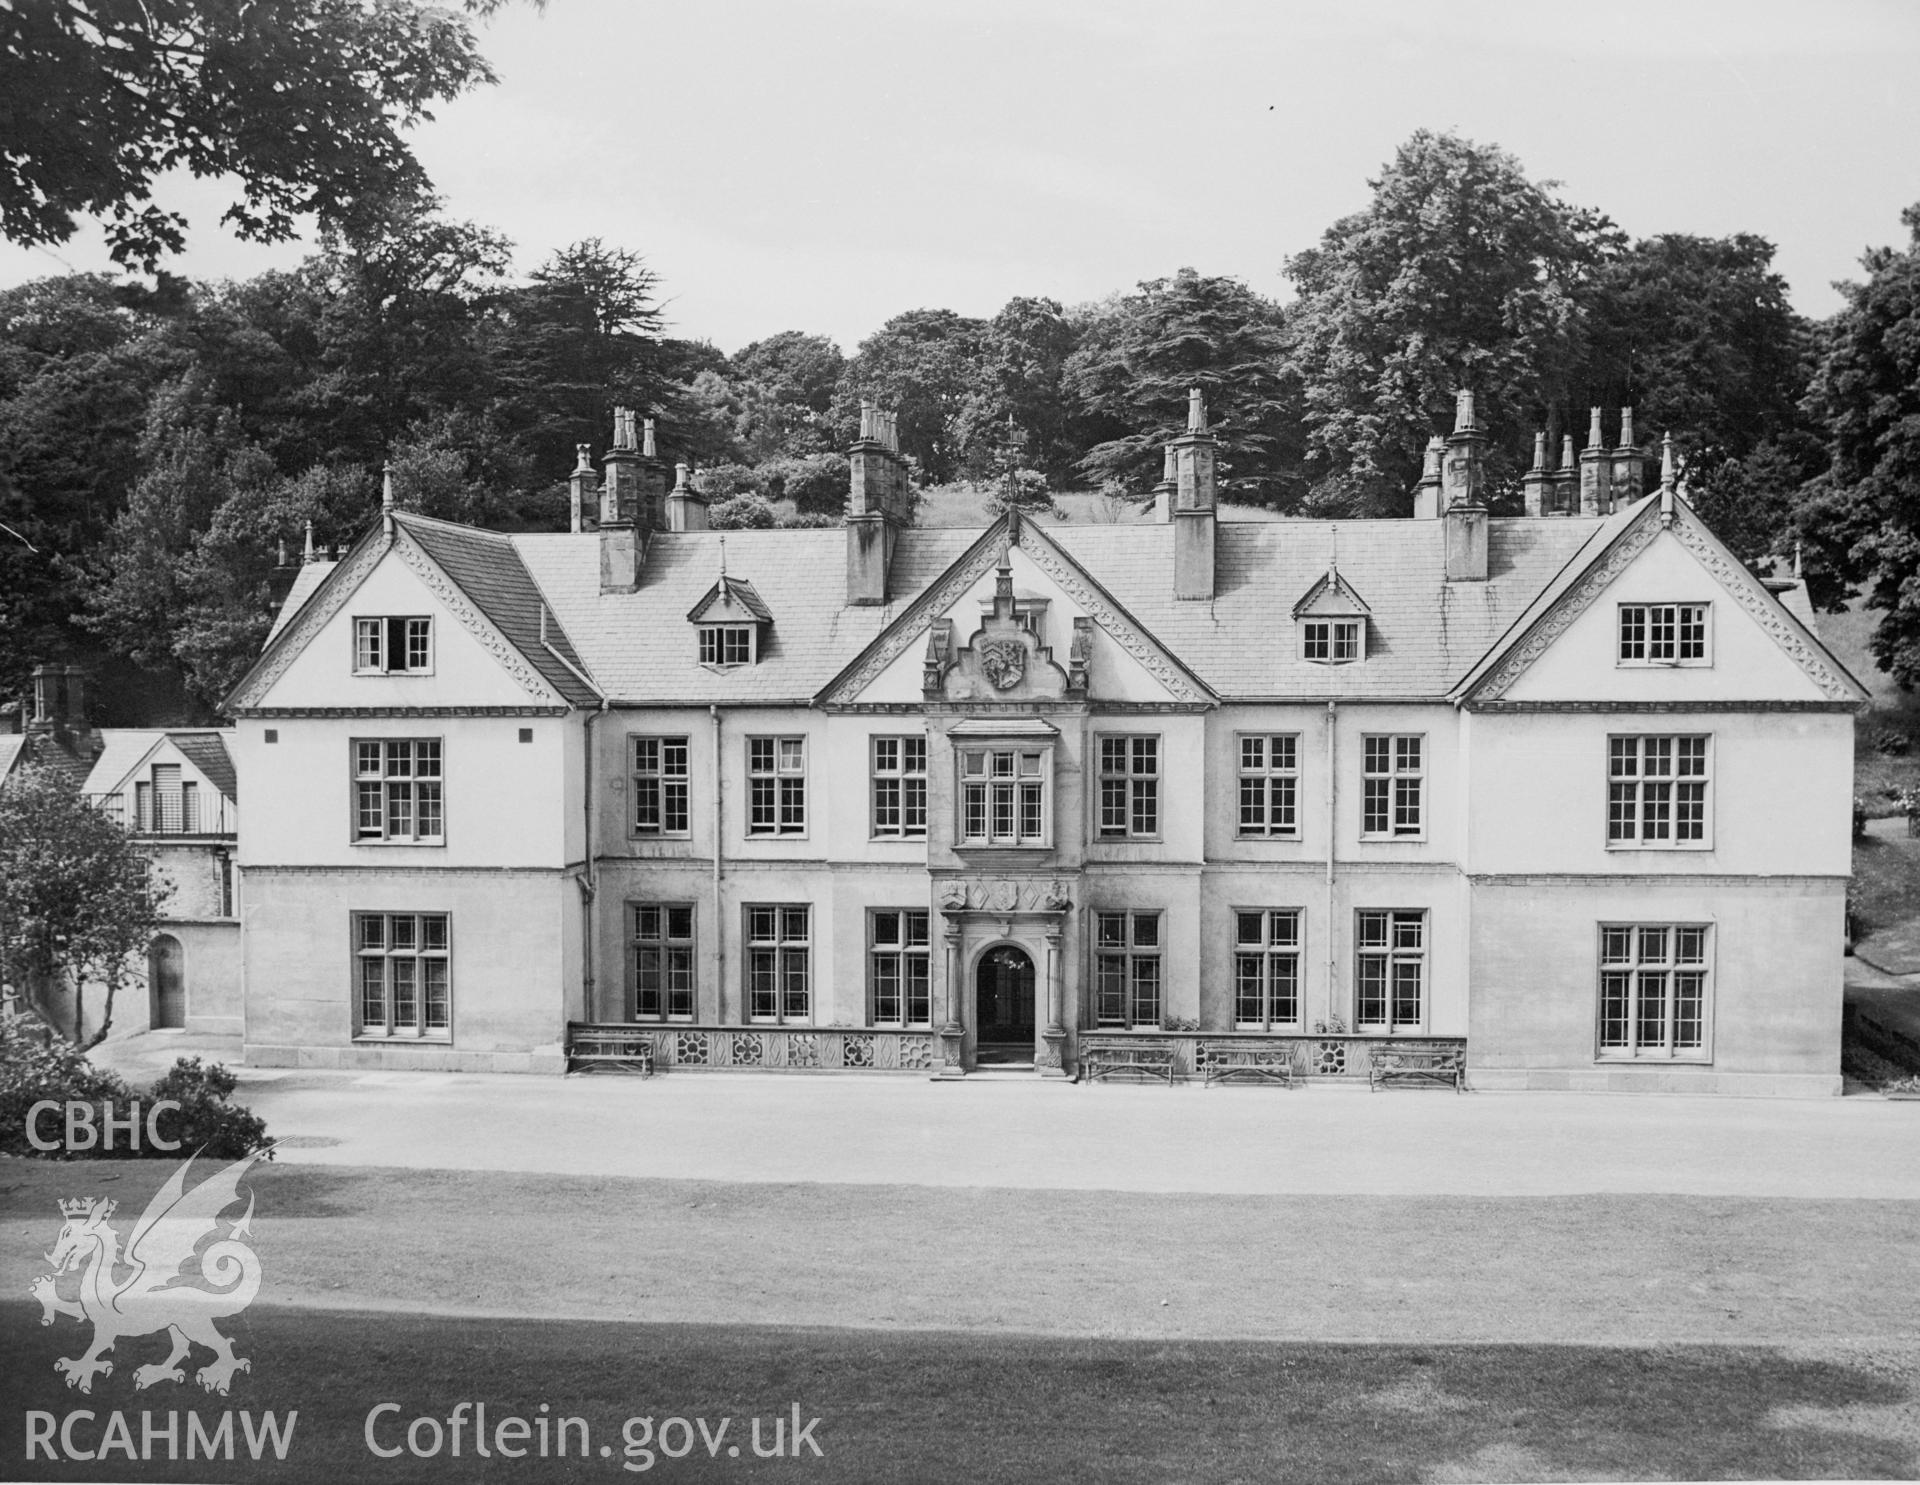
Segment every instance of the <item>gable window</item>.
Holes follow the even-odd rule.
[[[1357,1031],[1418,1031],[1423,1024],[1426,959],[1426,914],[1424,910],[1362,910],[1357,913],[1355,1023]]]
[[[1363,739],[1362,837],[1382,839],[1417,838],[1423,834],[1424,737],[1420,735],[1367,735]]]
[[[358,674],[430,673],[432,667],[432,620],[428,617],[378,617],[354,619],[355,643],[354,670]]]
[[[355,792],[354,838],[357,843],[443,843],[442,743],[437,739],[357,739],[352,742]]]
[[[1308,619],[1302,622],[1303,658],[1309,661],[1331,664],[1348,663],[1364,658],[1364,631],[1362,619],[1348,619]]]
[[[871,739],[872,777],[871,835],[876,838],[923,838],[926,834],[927,743],[924,736],[909,735],[903,736],[876,736]]]
[[[694,910],[690,904],[631,904],[632,1014],[634,1020],[692,1019],[695,1013],[695,977]]]
[[[1159,1027],[1163,996],[1161,914],[1156,911],[1119,912],[1101,911],[1095,915],[1095,1004],[1097,1024],[1103,1027]]]
[[[1618,664],[1625,665],[1708,665],[1708,604],[1622,604],[1619,608]]]
[[[1602,924],[1600,930],[1598,1056],[1606,1061],[1617,1058],[1706,1060],[1709,993],[1708,924]]]
[[[749,812],[748,835],[794,835],[806,833],[806,758],[804,737],[754,737],[748,739]]]
[[[1706,840],[1709,739],[1707,735],[1614,736],[1609,738],[1608,846],[1705,848]]]
[[[1158,838],[1160,825],[1159,808],[1160,793],[1159,740],[1158,736],[1104,736],[1099,739],[1099,835],[1102,839]]]
[[[754,664],[754,625],[706,625],[699,628],[699,659],[702,664],[725,667]]]
[[[1300,1023],[1300,912],[1296,909],[1239,910],[1235,915],[1235,1025],[1242,1029],[1267,1030],[1298,1028]]]
[[[356,1036],[447,1040],[450,1035],[451,986],[449,956],[449,919],[446,913],[363,912],[352,915],[356,976]]]
[[[747,924],[745,965],[749,1018],[756,1021],[804,1021],[810,1016],[810,906],[802,905],[748,905],[745,909]]]
[[[964,747],[956,750],[960,776],[961,842],[970,845],[1041,846],[1047,842],[1046,775],[1047,750],[1009,747]]]
[[[140,833],[165,834],[193,834],[200,829],[198,790],[194,780],[183,780],[181,766],[177,764],[153,764],[148,779],[135,782],[135,830]]]
[[[690,744],[687,735],[667,736],[636,736],[632,738],[633,835],[651,837],[674,836],[684,837],[689,834]]]
[[[1298,773],[1298,736],[1293,734],[1274,735],[1241,735],[1238,739],[1239,761],[1239,834],[1244,837],[1290,838],[1299,836],[1297,809]]]
[[[874,909],[869,914],[869,980],[870,1024],[877,1026],[922,1027],[931,1025],[930,956],[930,912],[917,909]]]

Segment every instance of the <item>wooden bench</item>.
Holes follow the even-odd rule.
[[[1128,1037],[1090,1037],[1082,1037],[1079,1050],[1076,1081],[1090,1084],[1094,1080],[1123,1073],[1133,1073],[1145,1077],[1164,1077],[1170,1087],[1175,1079],[1175,1048],[1172,1042]]]
[[[1207,1086],[1237,1078],[1292,1087],[1295,1082],[1291,1049],[1286,1046],[1271,1047],[1242,1044],[1213,1044],[1206,1048],[1204,1064],[1204,1081]]]
[[[1389,1082],[1432,1083],[1452,1086],[1456,1092],[1464,1090],[1465,1067],[1463,1050],[1458,1048],[1401,1048],[1384,1047],[1371,1050],[1368,1075],[1370,1092]]]
[[[651,1076],[655,1070],[655,1050],[653,1038],[648,1029],[636,1026],[570,1023],[567,1050],[567,1071],[586,1071],[602,1068]]]

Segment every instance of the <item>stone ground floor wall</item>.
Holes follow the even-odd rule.
[[[1813,1095],[1840,1093],[1844,878],[1722,878],[1663,876],[1626,879],[1587,877],[1476,880],[1473,887],[1472,974],[1469,1064],[1474,1087]],[[1622,1060],[1603,1055],[1598,1044],[1600,928],[1605,924],[1703,923],[1711,926],[1708,1045],[1699,1055]]]
[[[561,871],[318,869],[292,870],[254,867],[247,874],[245,973],[245,1056],[254,1065],[341,1068],[563,1072],[565,1022],[581,1013],[581,907],[575,876]],[[363,912],[446,913],[449,921],[450,1035],[442,1039],[355,1036],[354,914]]]
[[[243,1031],[241,926],[237,920],[166,923],[162,928],[180,941],[183,953],[186,1000],[185,1031],[202,1034],[234,1034]],[[155,1011],[151,986],[143,985],[138,1010],[146,1025]]]

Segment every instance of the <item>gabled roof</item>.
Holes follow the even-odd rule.
[[[696,623],[741,622],[745,620],[772,624],[773,615],[750,581],[731,577],[724,573],[687,615],[688,621]]]
[[[1864,703],[1870,694],[1825,647],[1809,626],[1717,539],[1682,497],[1669,491],[1657,491],[1605,519],[1595,537],[1541,591],[1455,687],[1453,697],[1468,701],[1497,699],[1663,530],[1670,530],[1721,586],[1832,701]]]
[[[1308,614],[1334,616],[1369,616],[1372,610],[1331,563],[1328,569],[1298,600],[1292,610],[1295,619]]]
[[[93,761],[82,789],[87,794],[115,793],[166,744],[171,744],[213,787],[230,800],[237,800],[237,776],[225,743],[225,729],[177,729],[111,728],[101,729],[102,750]]]
[[[169,731],[168,736],[176,748],[228,799],[237,801],[237,775],[222,732],[209,731],[179,732]]]
[[[0,734],[0,781],[4,781],[11,772],[22,754],[25,737],[20,734]]]
[[[277,612],[266,641],[270,644],[320,586],[338,564],[331,560],[313,560],[305,563],[299,568],[289,591]]]

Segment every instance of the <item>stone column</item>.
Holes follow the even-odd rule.
[[[1047,1023],[1042,1033],[1046,1050],[1041,1054],[1039,1071],[1043,1077],[1062,1077],[1066,1076],[1065,1059],[1066,1029],[1063,1022],[1063,1007],[1064,993],[1063,978],[1062,927],[1057,919],[1046,929],[1046,971]]]
[[[943,914],[946,955],[945,1022],[941,1027],[942,1065],[934,1076],[941,1078],[956,1078],[965,1076],[963,1057],[965,1029],[961,1014],[964,989],[962,982],[961,923],[956,914]]]

